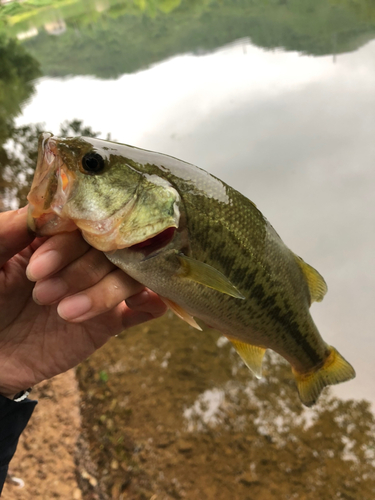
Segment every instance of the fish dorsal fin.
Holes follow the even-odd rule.
[[[318,271],[308,264],[299,256],[295,255],[295,258],[303,273],[308,285],[310,293],[311,302],[318,302],[322,301],[328,289],[325,281]]]
[[[236,298],[243,299],[245,298],[233,284],[220,272],[211,266],[181,254],[178,256],[181,266],[179,273],[180,277],[188,279],[218,291]]]
[[[186,322],[191,326],[197,329],[198,330],[202,331],[202,328],[198,325],[193,317],[185,310],[180,306],[171,300],[163,297],[160,297],[163,301],[178,317]]]
[[[254,374],[259,380],[262,376],[262,361],[266,350],[265,348],[242,342],[232,338],[227,337],[231,342],[238,353],[246,365]]]
[[[292,367],[292,370],[295,377],[300,398],[303,404],[309,407],[315,404],[320,394],[324,387],[340,383],[355,378],[355,372],[352,366],[340,355],[336,349],[328,345],[329,354],[325,361],[323,366],[314,371],[306,373],[300,373]]]

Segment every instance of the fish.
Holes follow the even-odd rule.
[[[90,137],[58,138],[45,131],[39,138],[37,166],[29,194],[28,225],[39,237],[79,229],[84,239],[124,272],[159,295],[178,316],[195,328],[201,329],[198,320],[218,330],[229,339],[247,366],[259,379],[262,375],[262,360],[267,349],[273,350],[290,363],[300,399],[306,407],[315,404],[324,387],[355,378],[355,370],[335,349],[323,340],[310,314],[311,303],[322,300],[327,291],[327,285],[319,272],[290,250],[253,202],[215,176],[191,164],[167,155]]]

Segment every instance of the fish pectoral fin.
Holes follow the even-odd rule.
[[[227,337],[233,345],[237,352],[240,356],[246,365],[253,373],[259,380],[262,376],[262,363],[263,359],[266,349],[262,347],[242,342],[232,338]]]
[[[308,264],[299,256],[295,255],[296,260],[302,271],[307,282],[310,293],[311,298],[311,302],[318,302],[322,301],[328,289],[325,281],[318,271]]]
[[[293,373],[295,377],[300,398],[303,404],[309,407],[315,404],[323,388],[329,385],[334,385],[354,378],[356,374],[353,368],[338,352],[334,347],[327,346],[330,351],[330,353],[322,367],[315,371],[309,372],[304,374],[299,372],[292,368]]]
[[[180,306],[171,300],[163,297],[160,297],[163,301],[178,317],[186,322],[191,326],[197,329],[198,330],[202,331],[202,328],[198,325],[193,317],[185,310]]]
[[[220,292],[236,298],[243,299],[245,298],[235,286],[220,272],[211,266],[186,256],[180,254],[178,257],[181,267],[178,273],[180,277],[191,280]]]

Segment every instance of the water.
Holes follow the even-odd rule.
[[[35,82],[34,95],[24,102],[19,115],[13,108],[11,117],[18,126],[43,122],[45,129],[56,134],[64,120],[80,119],[103,137],[172,155],[198,165],[224,180],[254,201],[290,248],[319,270],[328,283],[329,291],[323,302],[312,306],[312,314],[326,341],[337,347],[356,369],[357,379],[334,388],[332,392],[342,398],[375,400],[373,352],[375,315],[373,304],[375,281],[373,250],[375,241],[374,185],[375,73],[375,17],[367,4],[358,2],[354,11],[347,2],[213,2],[78,2],[35,16],[32,9],[6,29],[14,36],[18,35],[27,51],[41,62],[44,75]],[[202,355],[188,375],[193,386],[201,388],[181,410],[180,422],[203,405],[200,424],[206,427],[208,421],[221,423],[223,401],[237,375],[231,358],[223,362],[227,376],[215,375],[217,367],[210,369],[213,349],[202,341],[200,349],[212,352],[207,358]],[[15,206],[15,188],[6,190],[3,180],[3,205]],[[171,342],[159,360],[168,368],[175,353]],[[174,406],[161,386],[158,398],[170,409]],[[48,15],[59,23],[51,27]],[[162,357],[171,352],[171,359]]]

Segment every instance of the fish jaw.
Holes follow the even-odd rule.
[[[38,158],[36,170],[30,191],[27,198],[29,202],[28,217],[28,227],[39,236],[45,236],[75,230],[77,227],[74,221],[63,217],[62,212],[70,191],[73,179],[73,174],[66,168],[57,152],[56,142],[51,133],[44,133],[39,137],[38,150]]]

